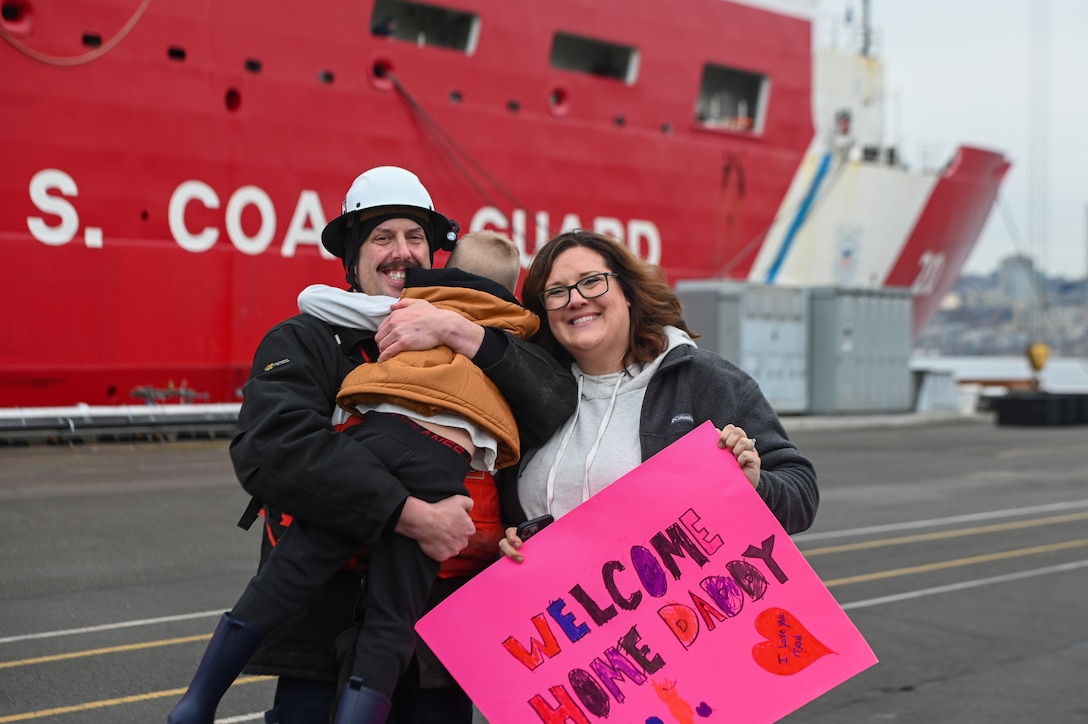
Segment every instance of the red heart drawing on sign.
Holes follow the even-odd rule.
[[[756,644],[752,650],[753,658],[759,666],[771,673],[786,676],[793,675],[801,671],[825,655],[835,653],[821,642],[803,626],[797,618],[783,609],[775,607],[765,610],[758,615],[755,622],[756,631],[768,640]]]

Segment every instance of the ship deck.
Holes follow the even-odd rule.
[[[1083,672],[1088,669],[1088,622],[1081,612],[1088,579],[1088,442],[1084,426],[1019,428],[995,425],[989,418],[886,417],[787,419],[790,434],[818,466],[823,501],[814,527],[794,540],[875,650],[881,662],[793,714],[787,722],[930,721],[934,722],[1075,721],[1088,711]],[[69,723],[162,721],[186,686],[219,614],[231,604],[255,569],[259,531],[242,532],[233,525],[248,500],[233,477],[224,439],[181,442],[11,446],[0,448],[0,516],[4,531],[0,555],[0,664],[4,669],[0,721],[38,720]],[[219,710],[220,721],[256,721],[272,699],[273,680],[244,678],[231,689]]]

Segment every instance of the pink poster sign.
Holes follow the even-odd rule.
[[[743,475],[731,454],[716,447],[717,431],[707,422],[536,535],[524,545],[525,562],[518,564],[505,558],[492,565],[420,620],[416,628],[492,724],[631,722],[650,724],[709,722],[774,722],[877,662],[874,653]]]

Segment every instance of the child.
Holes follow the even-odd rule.
[[[513,416],[494,384],[469,360],[444,346],[434,350],[403,352],[386,361],[360,365],[346,377],[336,401],[353,416],[342,430],[368,445],[413,495],[430,503],[455,494],[467,494],[463,481],[470,470],[489,470],[515,464],[519,455],[519,438]],[[349,681],[342,694],[335,722],[384,722],[398,678],[407,668],[415,647],[414,625],[422,613],[440,564],[424,555],[414,540],[391,533],[368,551],[366,582],[366,612]],[[443,270],[410,269],[403,296],[425,299],[436,306],[451,309],[482,324],[503,328],[521,337],[530,338],[540,326],[538,318],[519,304],[512,292],[521,269],[518,249],[506,238],[493,232],[474,232],[460,239]],[[241,626],[252,632],[253,650],[267,631],[303,606],[310,594],[333,575],[360,548],[357,542],[296,520],[279,539],[272,554],[220,625]],[[299,295],[299,310],[341,326],[375,330],[396,298],[369,296],[315,284]],[[172,724],[210,722],[219,699],[247,661],[218,654],[210,646],[189,689],[168,720]],[[217,692],[198,682],[205,668],[226,684]]]

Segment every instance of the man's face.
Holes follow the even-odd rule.
[[[359,288],[366,294],[399,297],[404,285],[406,269],[415,267],[430,268],[431,264],[427,237],[418,221],[406,218],[396,218],[383,221],[373,230],[361,245],[355,272]]]

